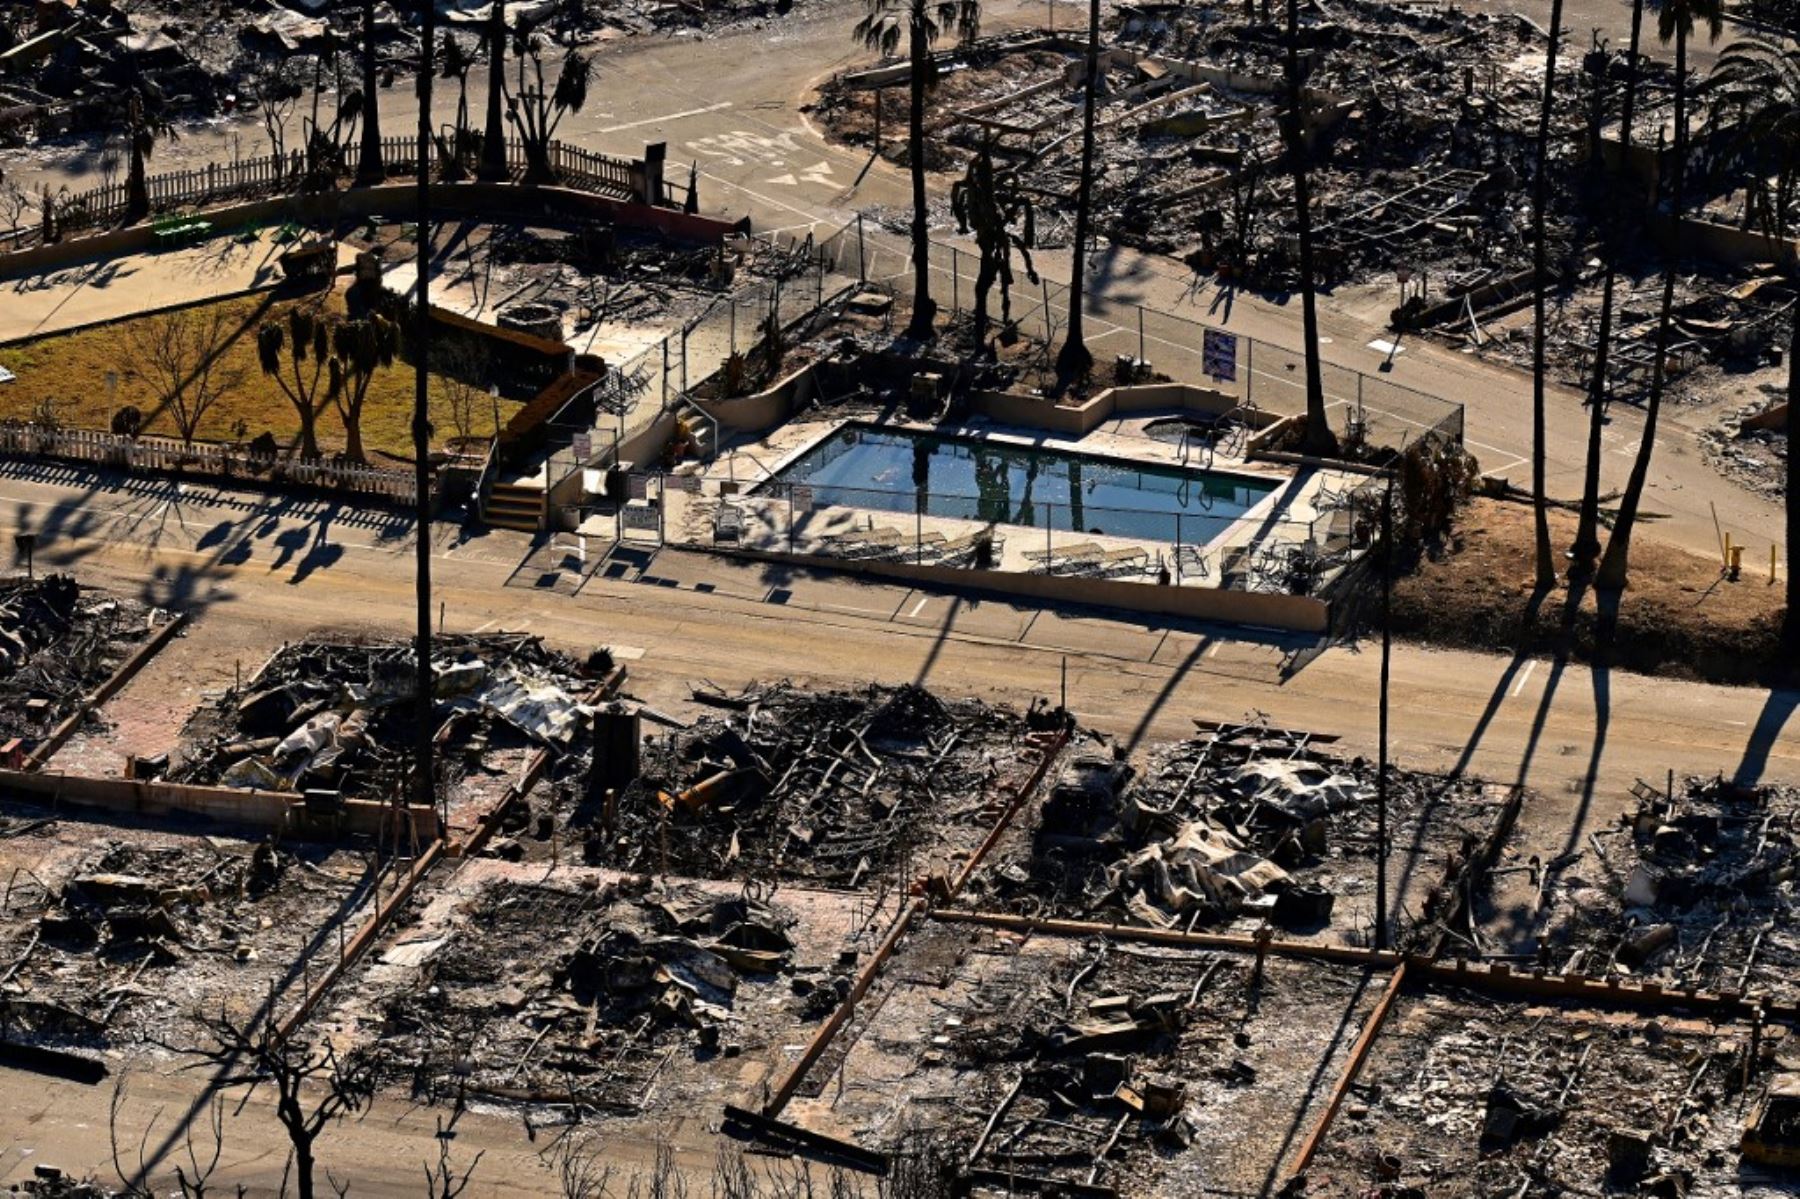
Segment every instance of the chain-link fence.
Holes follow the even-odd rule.
[[[596,388],[598,414],[590,434],[591,456],[581,459],[569,439],[587,428],[554,423],[552,442],[560,446],[552,455],[548,474],[552,484],[650,426],[656,419],[698,391],[736,355],[743,355],[750,378],[766,368],[767,340],[772,326],[790,346],[807,335],[807,325],[821,319],[858,284],[856,278],[838,275],[811,239],[778,234],[759,236],[752,258],[771,274],[744,283],[714,298],[702,311],[622,363],[610,364]]]
[[[1085,300],[1085,341],[1099,363],[1111,356],[1152,364],[1156,372],[1182,382],[1204,381],[1248,405],[1283,416],[1303,414],[1306,402],[1305,359],[1301,352],[1137,304],[1090,293]],[[1462,444],[1463,406],[1355,369],[1327,362],[1321,364],[1323,388],[1332,427],[1343,444],[1398,449],[1431,434]],[[910,244],[861,217],[818,242],[820,254],[838,274],[872,283],[902,297],[910,296],[913,280]],[[1016,266],[1009,319],[1052,352],[1066,330],[1069,311],[1069,287],[1046,279],[1032,285]],[[930,248],[934,298],[954,314],[972,305],[979,255],[955,245],[933,242]],[[1001,320],[998,287],[989,296],[990,318]]]
[[[1372,524],[1352,492],[1321,498],[1327,509],[1307,521],[1245,512],[1242,505],[1198,501],[1186,509],[1136,509],[996,494],[970,495],[776,481],[748,493],[697,504],[674,539],[857,560],[1101,578],[1132,579],[1304,595],[1319,593],[1367,544]]]

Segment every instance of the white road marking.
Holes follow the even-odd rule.
[[[1538,661],[1534,659],[1528,662],[1511,691],[1511,697],[1518,697],[1534,672]]]
[[[608,647],[610,653],[615,660],[634,661],[642,659],[647,651],[642,647],[623,645],[612,645]]]
[[[732,107],[732,101],[723,101],[714,104],[656,117],[649,118],[603,127],[597,131],[602,134],[611,133],[688,118],[724,110]]]
[[[908,618],[915,618],[930,600],[931,596],[921,596],[918,602],[907,614]]]

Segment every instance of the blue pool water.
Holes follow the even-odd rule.
[[[1150,464],[1138,465],[1049,449],[853,424],[844,426],[777,472],[775,491],[784,493],[786,483],[812,486],[815,506],[845,506],[1172,542],[1204,544],[1262,500],[1277,484],[1248,477]]]

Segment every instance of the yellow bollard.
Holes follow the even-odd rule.
[[[1727,532],[1724,535],[1723,558],[1722,566],[1728,571],[1731,563],[1733,544],[1731,533]]]
[[[1727,570],[1728,578],[1732,581],[1737,581],[1741,576],[1743,545],[1731,545],[1729,549],[1729,556]]]
[[[1776,545],[1772,543],[1770,548],[1769,585],[1773,586],[1777,580],[1777,557],[1778,549]]]

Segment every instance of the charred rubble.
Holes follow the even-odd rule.
[[[1800,963],[1800,936],[1795,936],[1795,879],[1800,870],[1800,790],[1773,785],[1743,786],[1722,778],[1677,780],[1674,790],[1638,784],[1636,808],[1618,826],[1593,832],[1580,847],[1554,860],[1526,864],[1539,890],[1540,957],[1563,971],[1598,976],[1635,976],[1740,993],[1757,992],[1785,1002],[1794,998],[1794,970]]]
[[[111,676],[131,650],[150,630],[147,611],[140,605],[96,592],[86,592],[69,576],[54,575],[34,580],[0,580],[0,750],[11,744],[11,755],[21,754],[81,707],[85,696]]]
[[[1163,929],[1193,930],[1244,922],[1311,934],[1327,928],[1360,937],[1374,887],[1376,782],[1373,765],[1360,759],[1345,761],[1309,745],[1306,738],[1252,719],[1149,750],[1141,772],[1107,752],[1076,751],[1051,782],[1028,846],[1018,845],[980,879],[996,903],[1014,910],[1118,921]],[[1452,912],[1457,881],[1496,811],[1481,783],[1395,771],[1390,778],[1390,836],[1397,848],[1433,859],[1419,866],[1389,865],[1409,937],[1422,937]],[[1411,883],[1417,904],[1402,903],[1397,889]]]
[[[191,720],[183,748],[168,773],[171,781],[354,798],[388,798],[403,793],[416,731],[416,667],[410,643],[309,641],[284,646],[255,678]],[[445,751],[446,790],[505,766],[501,760],[543,747],[554,753],[578,753],[592,711],[579,698],[591,687],[587,666],[547,649],[535,636],[444,636],[435,640],[434,740]],[[601,670],[610,663],[601,652],[590,665]]]
[[[859,888],[893,876],[903,864],[941,843],[947,826],[960,827],[967,838],[1004,798],[1018,768],[1027,719],[977,701],[945,701],[918,687],[871,687],[864,691],[807,692],[783,683],[738,696],[712,696],[723,714],[645,738],[642,768],[627,779],[591,779],[580,816],[588,864],[700,877],[753,877],[805,880]]]

